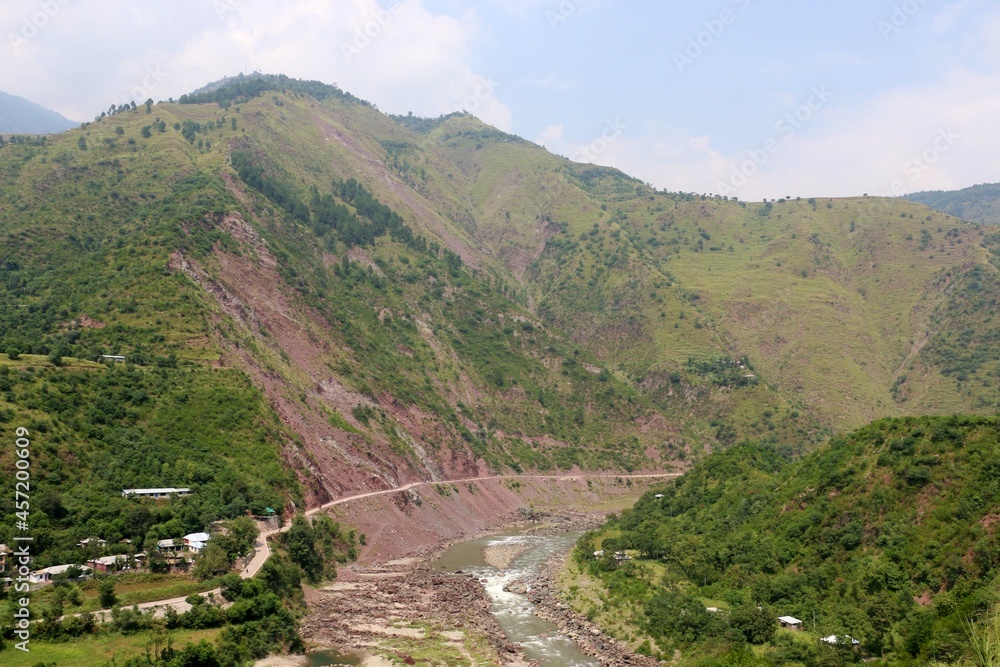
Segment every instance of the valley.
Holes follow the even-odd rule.
[[[506,648],[488,615],[461,641],[451,639],[463,595],[489,606],[481,590],[453,579],[439,600],[425,560],[444,546],[528,519],[588,514],[586,535],[551,605],[575,605],[575,624],[596,623],[646,659],[720,660],[746,659],[741,636],[702,613],[705,606],[739,607],[753,598],[819,616],[825,628],[859,637],[869,655],[902,660],[961,659],[956,637],[963,618],[991,607],[996,489],[985,484],[976,498],[943,501],[956,477],[973,479],[990,458],[1000,397],[1000,231],[903,199],[786,197],[762,202],[658,189],[611,168],[575,163],[459,111],[434,119],[388,115],[335,85],[256,74],[225,80],[172,101],[124,106],[66,133],[0,143],[0,437],[11,442],[18,428],[31,435],[33,569],[85,563],[101,555],[133,559],[178,549],[182,534],[238,532],[246,516],[268,521],[239,577],[224,576],[247,551],[232,544],[204,569],[213,600],[173,599],[182,619],[141,620],[120,611],[108,631],[161,644],[168,631],[190,636],[189,655],[219,653],[227,667],[306,647],[361,648],[374,639],[396,652],[418,632],[444,660],[490,663]],[[925,506],[936,530],[962,501],[962,524],[911,553],[898,547],[909,514],[887,529],[883,513]],[[111,637],[80,621],[60,626],[66,598],[33,593],[50,639]],[[750,650],[761,660],[822,664],[822,655],[770,644]],[[0,497],[0,544],[14,544],[17,511],[12,497]],[[864,567],[886,567],[884,586],[858,574],[855,557],[881,549]],[[347,631],[374,613],[406,632]],[[0,485],[13,488],[17,454],[0,449]],[[129,497],[133,488],[187,490],[164,501]],[[369,580],[411,580],[381,595],[373,612]],[[803,535],[817,539],[796,561],[778,555]],[[587,558],[600,549],[629,554],[629,567]],[[700,627],[664,629],[683,610],[697,612]],[[348,626],[330,619],[355,589]],[[808,600],[777,594],[791,583],[811,586]],[[749,590],[736,584],[745,571],[757,577]],[[809,559],[838,557],[844,570]],[[860,598],[870,619],[850,615]],[[898,492],[870,499],[880,483]],[[827,573],[806,582],[805,567]],[[782,518],[795,513],[796,537]],[[59,581],[74,596],[81,582]],[[191,553],[191,568],[210,559]]]

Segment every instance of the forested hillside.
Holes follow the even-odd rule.
[[[650,647],[666,655],[678,648],[690,659],[742,651],[749,641],[755,654],[777,663],[833,664],[872,656],[896,664],[958,661],[969,648],[964,622],[977,619],[1000,599],[997,583],[1000,572],[1000,422],[997,418],[931,417],[880,420],[849,435],[834,438],[817,451],[791,463],[772,449],[745,444],[707,458],[673,485],[644,497],[637,505],[581,541],[575,557],[608,588],[609,603],[592,611],[599,616],[625,615],[633,631],[650,638]],[[859,652],[842,651],[816,640],[832,635],[857,639]],[[805,633],[776,632],[778,615],[803,619]],[[617,566],[611,554],[624,549],[636,559]],[[603,559],[590,555],[603,548]]]
[[[993,225],[1000,224],[1000,184],[982,184],[955,191],[928,191],[906,195],[906,199],[923,204],[932,208],[969,221]]]

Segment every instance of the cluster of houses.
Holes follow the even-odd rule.
[[[96,557],[86,561],[86,565],[68,564],[56,565],[31,571],[28,576],[28,583],[33,586],[41,586],[51,583],[55,577],[74,571],[82,578],[98,573],[144,570],[148,567],[148,557],[145,551],[133,554],[119,554]],[[211,534],[204,532],[188,534],[180,538],[160,540],[156,548],[170,571],[187,571],[197,556],[211,539]],[[5,545],[0,544],[0,580],[6,586],[13,582],[7,570],[9,558],[13,551]],[[108,542],[99,538],[87,538],[76,543],[78,547],[105,550]],[[126,538],[122,543],[131,543]]]

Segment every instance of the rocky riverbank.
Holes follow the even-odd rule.
[[[342,651],[375,652],[406,664],[432,664],[438,661],[506,667],[529,667],[538,664],[525,658],[519,646],[510,642],[491,612],[491,603],[480,581],[466,573],[446,573],[432,570],[429,565],[451,544],[476,539],[471,535],[424,550],[408,558],[342,568],[335,582],[321,589],[306,589],[310,612],[302,626],[302,635],[308,645],[318,648],[335,648]],[[635,654],[571,610],[557,597],[554,579],[563,558],[556,558],[531,582],[515,582],[510,590],[527,595],[537,605],[539,617],[552,621],[585,652],[609,666],[654,667],[656,662]],[[548,535],[584,530],[601,525],[605,514],[568,511],[542,514],[523,508],[509,527],[517,527],[522,534]],[[501,571],[509,568],[512,562],[532,546],[529,542],[513,542],[484,548],[485,561]]]
[[[659,663],[653,658],[637,654],[627,645],[605,634],[602,629],[571,608],[561,597],[556,579],[565,562],[565,553],[552,558],[538,575],[530,579],[513,582],[505,588],[511,592],[524,595],[535,605],[537,616],[556,625],[561,633],[573,640],[584,653],[597,659],[606,667],[658,667]]]
[[[513,543],[509,544],[492,545],[483,549],[483,553],[484,561],[490,566],[500,570],[504,570],[508,569],[513,561],[526,552],[531,549],[531,545],[524,543]]]
[[[490,602],[478,582],[465,575],[432,572],[423,559],[404,559],[369,567],[343,571],[335,583],[320,590],[309,591],[307,599],[311,612],[303,624],[301,634],[308,644],[320,647],[336,647],[341,650],[362,651],[375,649],[406,664],[423,664],[430,656],[461,659],[469,664],[479,664],[484,657],[490,664],[513,667],[529,665],[519,648],[507,641],[502,630],[490,612]]]

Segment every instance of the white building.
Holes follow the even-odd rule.
[[[826,637],[821,638],[820,641],[828,644],[835,645],[841,643],[854,645],[858,645],[861,643],[852,637],[845,635],[839,637],[836,635],[831,635]]]
[[[803,621],[790,616],[782,616],[777,619],[782,627],[797,631],[802,629]]]
[[[184,536],[183,540],[188,549],[193,553],[200,553],[205,547],[207,543],[211,538],[210,534],[203,532],[194,533]]]
[[[38,584],[45,584],[50,583],[55,576],[65,573],[75,567],[80,569],[85,574],[90,568],[77,566],[73,564],[52,566],[31,572],[28,577],[29,583]]]
[[[190,495],[191,491],[190,488],[179,488],[167,487],[165,488],[147,488],[123,489],[122,494],[123,497],[147,497],[155,499],[168,498],[172,495],[176,495],[181,497]]]

